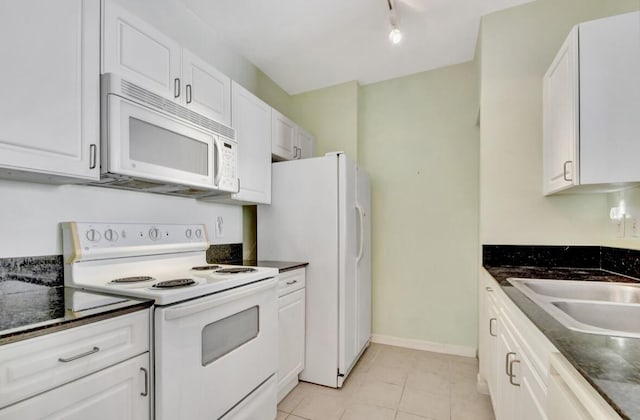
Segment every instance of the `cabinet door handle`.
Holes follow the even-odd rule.
[[[145,397],[148,396],[148,386],[149,388],[148,379],[148,370],[142,367],[140,369],[144,374],[144,391],[140,393],[140,395]]]
[[[174,97],[177,98],[179,97],[181,92],[179,91],[181,90],[180,83],[180,78],[175,78],[174,81]]]
[[[489,292],[493,292],[493,288],[487,286],[486,288],[485,286],[485,290]]]
[[[65,363],[73,361],[90,355],[96,353],[101,349],[95,345],[92,349],[84,353],[78,354],[78,355],[67,358],[61,358],[63,357],[58,358],[58,361],[61,362]]]
[[[290,285],[294,284],[298,282],[297,280],[293,280],[293,281],[286,282],[286,285]]]
[[[186,87],[186,103],[188,104],[192,102],[192,86],[191,84],[187,84]]]
[[[570,160],[567,161],[565,161],[563,165],[563,179],[568,182],[572,182],[573,180],[572,178],[568,178],[567,175],[567,165],[573,162]]]
[[[489,332],[491,336],[496,337],[497,335],[497,334],[493,332],[493,322],[498,320],[496,319],[498,318],[490,318],[489,321]]]
[[[510,357],[513,355],[514,356],[517,354],[514,352],[507,352],[505,356],[505,371],[506,375],[510,377],[511,375],[510,367],[511,367],[510,361]]]
[[[509,364],[509,373],[510,371],[509,377],[509,381],[511,385],[520,387],[520,383],[518,383],[514,382],[515,374],[513,374],[513,364],[516,363],[520,363],[520,360],[514,359]]]
[[[90,147],[90,164],[89,169],[95,169],[97,164],[97,145],[95,144],[91,144]]]

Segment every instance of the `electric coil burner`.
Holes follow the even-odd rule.
[[[257,271],[255,268],[247,267],[238,267],[236,268],[227,268],[221,269],[216,271],[216,273],[227,274],[248,273],[251,273]]]
[[[166,289],[184,287],[190,286],[196,284],[195,280],[187,278],[182,279],[175,279],[166,281],[162,281],[153,285],[152,288]]]
[[[203,266],[197,266],[190,268],[193,270],[202,271],[215,270],[221,267],[218,265],[205,265]]]
[[[154,278],[149,276],[131,276],[133,277],[128,277],[118,278],[110,281],[113,283],[128,284],[132,283],[145,282],[149,281],[154,280]]]

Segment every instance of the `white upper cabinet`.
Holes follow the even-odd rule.
[[[640,144],[637,140],[640,129],[640,119],[635,111],[640,109],[640,11],[584,23],[574,27],[543,78],[543,190],[545,195],[563,191],[573,192],[590,191],[611,191],[640,181],[640,167],[636,161],[636,156],[640,155]]]
[[[170,99],[179,98],[181,93],[180,75],[181,76],[182,51],[179,44],[139,18],[129,12],[113,1],[104,1],[103,18],[103,52],[102,73],[116,73],[131,82]]]
[[[99,87],[100,0],[32,0],[28,2],[18,1],[5,1],[0,4],[0,52],[4,84],[0,98],[0,172],[1,176],[57,182],[70,181],[74,178],[85,180],[97,180],[99,176]]]
[[[315,152],[315,138],[291,120],[273,108],[272,113],[272,153],[275,160],[290,160],[313,157]]]
[[[238,171],[240,182],[240,191],[231,197],[235,200],[253,203],[271,204],[271,107],[262,101],[250,92],[235,82],[232,83],[232,101],[233,105],[232,124],[236,131],[238,146]]]
[[[297,142],[296,133],[297,125],[291,120],[276,110],[272,108],[272,153],[276,159],[283,160],[290,160],[295,159],[296,153],[295,147]]]
[[[296,146],[297,156],[298,159],[305,158],[309,158],[315,156],[315,138],[310,134],[301,128],[297,126],[297,142]]]
[[[231,79],[206,62],[182,47],[175,41],[111,0],[105,0],[104,4],[103,19],[103,73],[116,73],[131,82],[174,101],[194,111],[226,125],[231,125]]]
[[[182,61],[183,65],[184,101],[187,107],[198,113],[205,115],[226,125],[231,125],[231,79],[206,62],[187,50],[183,49]]]

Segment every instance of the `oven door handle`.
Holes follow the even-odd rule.
[[[220,293],[207,296],[164,309],[164,320],[172,320],[185,317],[220,306],[224,304],[244,298],[253,294],[257,294],[267,290],[273,288],[275,295],[276,291],[277,279],[274,277],[270,277],[255,284],[244,286]]]

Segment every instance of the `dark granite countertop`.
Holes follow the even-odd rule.
[[[569,280],[620,282],[639,282],[639,280],[595,268],[586,269],[570,268],[552,268],[509,266],[493,266],[485,265],[485,267],[501,286],[505,293],[540,330],[558,350],[576,369],[611,405],[625,419],[640,419],[640,347],[640,339],[591,334],[574,331],[565,327],[525,295],[510,284],[507,279],[512,277]]]
[[[305,267],[310,263],[306,262],[295,262],[281,261],[259,260],[243,260],[242,265],[247,266],[260,266],[274,268],[278,268],[280,273]]]
[[[18,280],[0,280],[0,345],[6,344],[98,321],[120,315],[148,308],[152,305],[154,301],[131,299],[100,293],[89,292],[57,285],[49,285]]]

